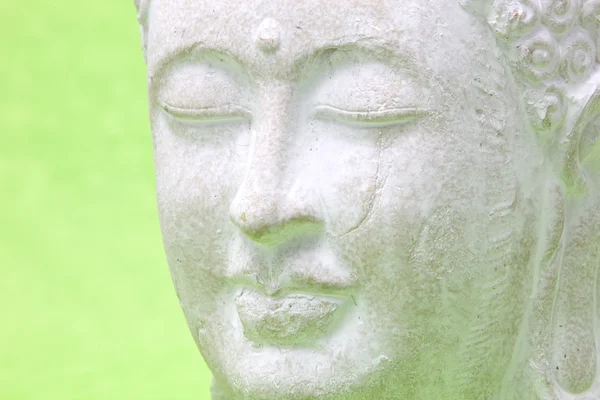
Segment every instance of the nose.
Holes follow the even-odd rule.
[[[256,185],[256,181],[252,179],[253,184],[249,184],[240,189],[230,208],[230,219],[245,236],[260,244],[267,246],[276,246],[294,239],[319,233],[323,227],[323,221],[308,207],[297,207],[299,200],[285,196],[281,200],[275,191],[271,192],[267,185]]]
[[[303,168],[299,153],[292,143],[289,124],[282,116],[286,115],[285,110],[269,107],[272,113],[255,127],[254,139],[244,179],[230,206],[229,212],[231,220],[245,236],[262,245],[275,246],[302,236],[317,234],[323,229],[324,221],[319,198],[313,176]]]

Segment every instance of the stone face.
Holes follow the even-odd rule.
[[[141,0],[137,4],[148,71],[149,103],[154,144],[159,212],[164,244],[174,284],[192,334],[215,378],[214,399],[600,399],[600,383],[596,377],[598,322],[597,292],[600,232],[598,117],[600,98],[597,58],[599,5],[594,1],[534,1],[378,0],[248,0],[243,2],[194,0]]]

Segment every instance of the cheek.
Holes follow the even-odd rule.
[[[171,121],[165,116],[159,113],[153,122],[155,163],[157,184],[157,191],[162,223],[165,228],[172,227],[177,229],[167,231],[169,237],[184,232],[211,236],[217,233],[213,228],[215,224],[228,220],[228,207],[241,183],[249,145],[249,128],[245,126],[218,126],[208,129],[196,129]]]
[[[367,218],[373,207],[376,197],[376,189],[384,177],[380,173],[380,147],[377,141],[377,132],[362,132],[369,138],[351,138],[349,133],[343,137],[345,133],[343,127],[336,127],[340,132],[331,129],[319,138],[318,151],[315,155],[315,162],[318,170],[313,173],[312,179],[319,191],[323,204],[328,231],[338,237],[358,228]]]
[[[212,283],[219,286],[219,279],[215,272],[226,262],[227,252],[225,244],[233,234],[233,226],[229,221],[228,209],[241,182],[248,148],[248,128],[243,126],[231,127],[222,127],[218,130],[197,132],[187,127],[178,126],[159,113],[153,121],[154,145],[158,206],[164,245],[176,288],[183,302],[189,296],[203,296],[198,287],[209,294]]]
[[[472,230],[480,231],[487,218],[486,200],[479,181],[483,166],[476,164],[472,154],[462,141],[452,140],[446,128],[445,137],[434,132],[413,132],[397,138],[393,143],[382,150],[378,175],[385,177],[376,186],[372,212],[360,228],[341,240],[339,251],[350,265],[354,265],[365,284],[365,294],[381,305],[372,309],[399,307],[398,302],[416,301],[420,306],[411,306],[412,311],[420,307],[432,310],[431,301],[439,301],[438,284],[447,272],[452,270],[452,263],[461,263],[461,278],[473,264],[473,253],[477,251],[477,235],[470,234]],[[422,255],[429,255],[428,259],[437,262],[425,262]],[[422,261],[417,266],[417,257]]]

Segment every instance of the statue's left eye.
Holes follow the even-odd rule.
[[[362,128],[380,128],[398,125],[402,125],[428,116],[430,111],[416,108],[397,108],[374,110],[347,110],[328,105],[321,104],[316,106],[314,114],[315,118],[334,121],[347,125]]]

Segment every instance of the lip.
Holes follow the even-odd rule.
[[[307,345],[326,335],[335,324],[349,299],[342,297],[325,296],[309,293],[289,293],[278,297],[268,296],[250,287],[241,287],[237,292],[235,299],[236,308],[246,337],[255,344],[276,345],[284,347]]]
[[[352,280],[335,280],[325,281],[316,277],[295,274],[286,279],[267,279],[263,281],[258,274],[249,274],[243,276],[229,277],[230,282],[235,286],[262,293],[266,296],[271,297],[282,297],[285,295],[304,294],[327,298],[348,297],[356,290],[357,286]]]

